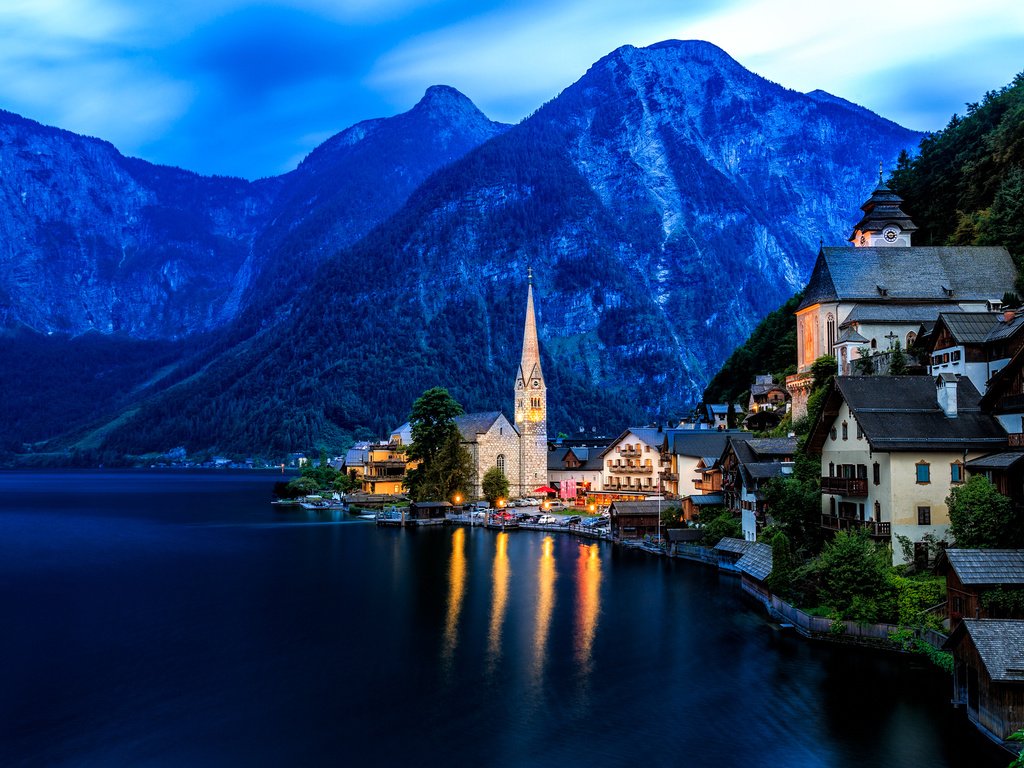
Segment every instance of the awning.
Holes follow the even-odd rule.
[[[557,493],[556,489],[552,488],[548,486],[540,486],[542,487],[535,488],[533,492],[536,493]]]

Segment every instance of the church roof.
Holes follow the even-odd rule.
[[[999,300],[1016,281],[1016,269],[1007,250],[1000,246],[887,247],[827,247],[821,249],[799,309],[830,301],[850,301],[888,303],[923,303],[940,302],[947,305],[953,302]]]
[[[536,323],[532,284],[532,270],[530,270],[529,277],[527,303],[521,360],[519,371],[519,378],[525,386],[531,379],[537,378],[543,380]]]
[[[500,411],[490,411],[467,414],[456,417],[454,421],[461,434],[463,441],[472,443],[476,441],[477,435],[486,433],[499,418],[504,418]],[[509,423],[513,430],[516,428]]]
[[[920,325],[934,322],[939,313],[963,313],[962,308],[955,304],[913,303],[888,304],[875,303],[871,304],[857,304],[843,321],[840,327],[845,328],[857,323],[862,324],[880,323],[887,324],[913,324]]]
[[[918,230],[907,214],[903,212],[900,206],[904,202],[902,198],[890,189],[880,177],[878,185],[868,200],[860,207],[865,216],[854,226],[854,232],[849,239],[853,242],[857,231],[872,232],[879,232],[888,225],[894,225],[907,232],[912,232]]]

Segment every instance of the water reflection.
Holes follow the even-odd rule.
[[[444,670],[449,671],[455,649],[458,643],[458,624],[462,608],[465,591],[466,573],[465,539],[466,533],[464,528],[457,527],[452,536],[452,549],[449,567],[449,584],[448,603],[441,657]]]
[[[577,562],[576,585],[577,583],[576,612],[575,659],[580,675],[589,676],[593,645],[600,608],[601,562],[598,544],[580,545]]]
[[[507,606],[510,572],[509,561],[507,549],[508,541],[508,533],[501,532],[496,535],[496,548],[492,570],[492,581],[491,590],[492,596],[491,611],[488,637],[487,670],[489,674],[493,673],[501,654],[501,637],[502,627]]]
[[[538,566],[538,593],[533,648],[532,678],[535,685],[540,682],[546,660],[548,636],[555,600],[555,590],[556,570],[553,552],[554,542],[552,536],[546,536],[542,542],[541,555]]]

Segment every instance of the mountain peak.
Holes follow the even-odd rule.
[[[420,101],[414,106],[412,111],[421,111],[438,112],[449,114],[454,112],[483,114],[470,99],[455,88],[445,85],[433,85],[428,87]]]

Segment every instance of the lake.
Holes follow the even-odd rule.
[[[692,562],[665,560],[559,534],[520,531],[501,534],[477,528],[385,529],[335,513],[277,512],[268,504],[276,473],[80,471],[0,474],[0,766],[194,766],[440,765],[453,766],[887,766],[1001,766],[1009,762],[948,705],[950,685],[942,673],[919,660],[811,642],[781,632],[739,589],[738,580]]]

